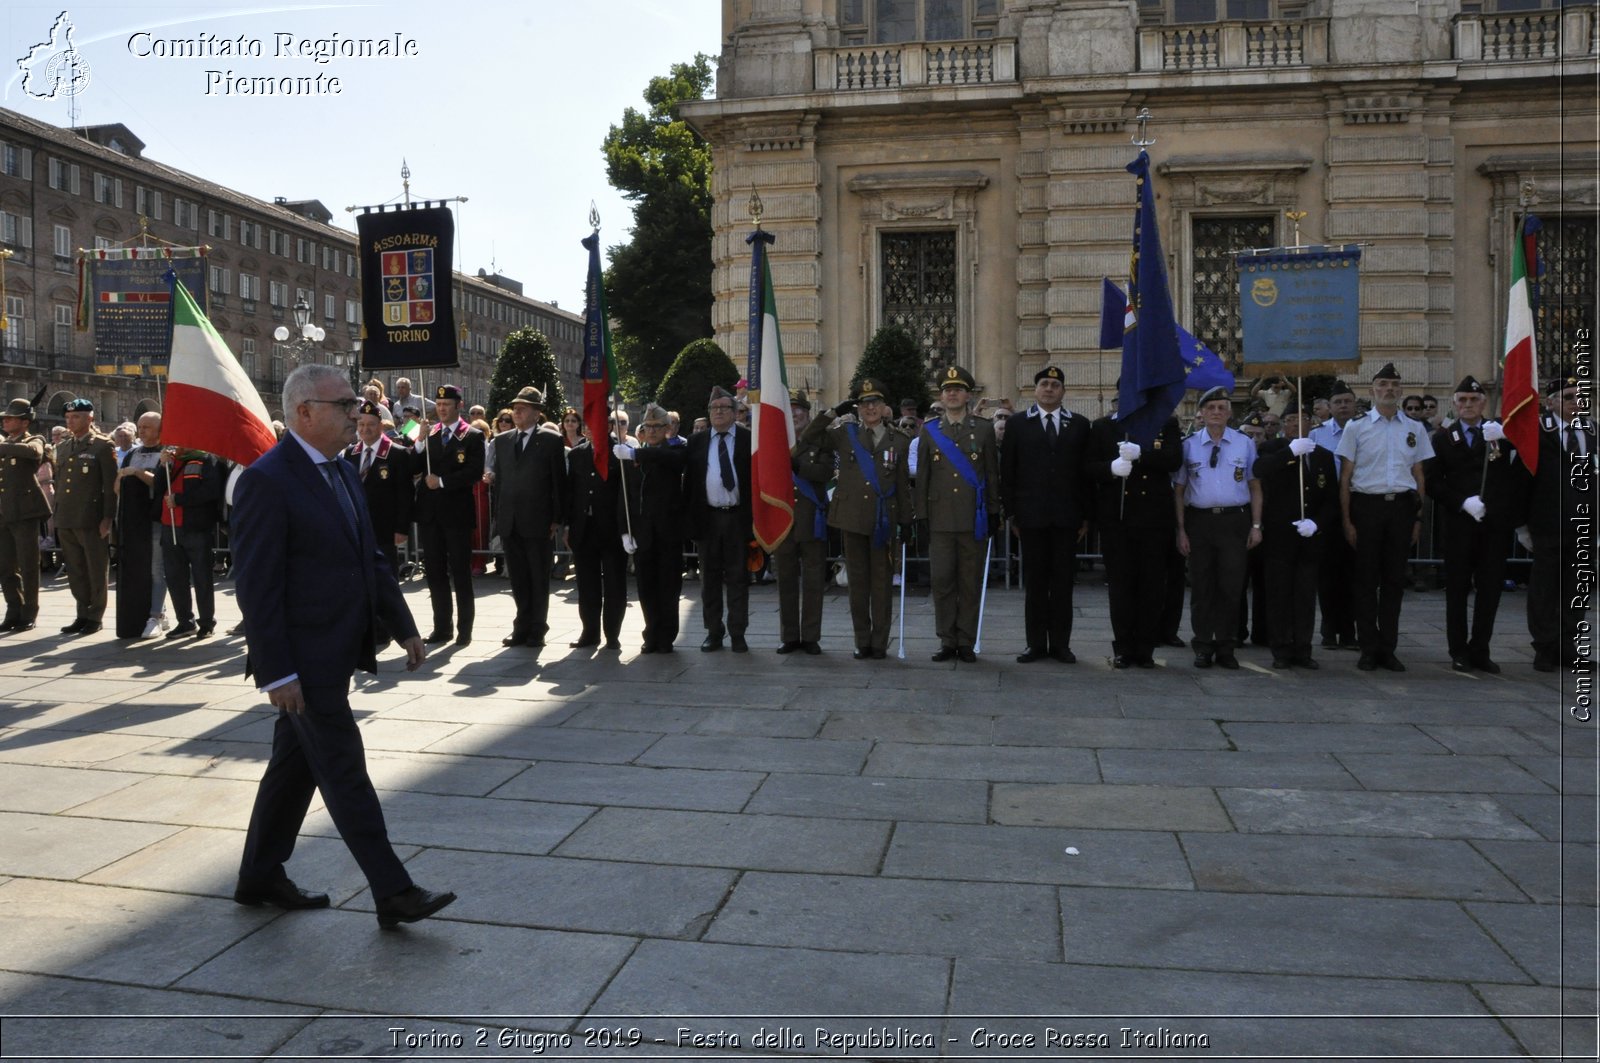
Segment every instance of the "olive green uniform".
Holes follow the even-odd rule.
[[[925,423],[918,435],[918,466],[914,494],[916,514],[928,521],[931,586],[937,632],[942,648],[971,651],[976,640],[985,546],[1000,513],[1000,475],[998,451],[992,423],[969,413],[956,423],[946,413],[940,419],[945,436],[968,459],[985,492],[990,528],[976,528],[977,492],[942,454]]]
[[[795,504],[792,529],[773,553],[779,595],[780,637],[783,644],[816,643],[820,640],[823,596],[827,565],[827,539],[825,525],[819,537],[816,528],[818,509],[797,486],[794,492]],[[809,426],[791,450],[791,466],[793,475],[806,482],[826,510],[826,483],[833,474],[832,458],[819,444]]]
[[[19,436],[0,439],[0,583],[6,606],[4,622],[8,629],[13,623],[33,624],[37,618],[40,568],[38,547],[41,522],[50,515],[50,506],[37,477],[39,467],[51,451],[44,437],[24,431]]]
[[[829,508],[828,524],[840,531],[848,575],[849,600],[856,647],[882,657],[889,641],[892,601],[893,539],[881,547],[873,547],[873,535],[879,512],[879,490],[892,528],[914,520],[914,507],[908,470],[909,435],[883,422],[875,430],[854,423],[860,444],[872,457],[878,488],[876,492],[864,473],[848,428],[855,422],[853,416],[843,423],[830,423],[822,442],[837,458],[837,484]],[[830,421],[833,415],[824,413],[821,417]]]
[[[100,624],[105,610],[109,577],[109,542],[100,532],[100,524],[113,518],[116,506],[115,486],[117,467],[114,445],[110,437],[92,429],[81,438],[70,435],[56,448],[56,499],[55,522],[79,621]]]

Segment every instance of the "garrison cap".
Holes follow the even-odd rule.
[[[1345,394],[1354,395],[1354,391],[1348,384],[1341,380],[1337,380],[1334,384],[1330,392],[1329,399]]]
[[[708,405],[722,399],[730,400],[734,400],[734,395],[724,388],[720,386],[714,386],[711,390],[708,400]]]
[[[1231,401],[1231,393],[1229,389],[1221,385],[1217,385],[1202,393],[1196,406],[1203,406],[1216,400]]]

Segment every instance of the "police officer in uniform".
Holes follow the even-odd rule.
[[[1502,593],[1512,528],[1518,523],[1516,488],[1511,462],[1515,452],[1498,422],[1484,418],[1488,398],[1484,387],[1469,374],[1457,385],[1453,397],[1458,417],[1454,424],[1435,430],[1431,442],[1435,456],[1424,465],[1426,493],[1435,501],[1439,514],[1445,581],[1447,642],[1453,670],[1463,673],[1474,668],[1493,674],[1501,672],[1489,652],[1498,605]],[[1470,633],[1467,615],[1467,598],[1476,591]]]
[[[931,586],[937,633],[942,645],[932,660],[974,662],[986,542],[998,532],[1001,510],[999,453],[991,423],[968,412],[973,378],[962,366],[950,366],[940,374],[940,413],[923,424],[917,437],[918,467],[914,492],[914,510],[928,521]]]
[[[1381,666],[1397,672],[1406,670],[1395,655],[1408,556],[1420,536],[1424,487],[1423,465],[1434,453],[1425,425],[1400,413],[1400,375],[1391,362],[1378,371],[1372,381],[1373,407],[1367,416],[1349,421],[1339,443],[1341,504],[1345,537],[1355,552],[1353,604],[1361,653],[1357,668],[1369,672]]]
[[[1595,520],[1596,435],[1588,418],[1579,419],[1579,381],[1574,375],[1559,374],[1546,386],[1549,408],[1541,417],[1537,471],[1529,485],[1528,523],[1533,561],[1527,604],[1528,627],[1535,652],[1534,669],[1551,673],[1559,665],[1572,669],[1589,656],[1579,649],[1578,639],[1586,615],[1585,598],[1573,592],[1580,570],[1578,522]]]
[[[636,544],[633,560],[643,625],[642,654],[673,652],[680,625],[679,611],[683,580],[683,544],[685,537],[683,482],[688,445],[670,435],[671,421],[668,412],[653,402],[645,407],[638,429],[639,447],[620,442],[613,445],[618,460],[630,463],[623,475],[629,513],[622,526],[630,528]]]
[[[439,420],[416,445],[415,471],[419,474],[414,512],[424,557],[424,572],[432,606],[433,627],[424,642],[441,642],[451,639],[453,587],[457,617],[456,644],[465,645],[471,641],[475,612],[471,567],[471,547],[476,518],[473,488],[484,472],[485,442],[483,435],[460,417],[461,391],[453,385],[439,385],[433,404]]]
[[[817,420],[827,428],[822,443],[837,466],[837,484],[828,509],[828,524],[840,532],[846,567],[856,660],[885,659],[891,626],[892,584],[896,537],[906,542],[914,515],[911,483],[908,470],[909,435],[889,423],[886,396],[877,380],[862,378],[853,400],[838,407],[839,417],[825,411]]]
[[[1113,640],[1114,668],[1154,668],[1153,650],[1162,640],[1162,603],[1167,594],[1175,531],[1171,476],[1182,465],[1183,447],[1176,418],[1169,418],[1148,448],[1127,441],[1114,413],[1093,422],[1086,471],[1099,486],[1096,519],[1106,569]],[[1176,575],[1181,594],[1181,569]]]
[[[827,482],[834,474],[833,456],[824,449],[820,439],[820,429],[807,432],[812,423],[810,401],[801,390],[791,394],[790,409],[797,440],[790,452],[795,504],[792,529],[773,553],[779,597],[780,643],[776,653],[787,654],[802,650],[809,655],[820,655],[822,607],[827,564]]]
[[[1035,403],[1024,415],[1009,418],[1001,449],[1002,504],[1020,541],[1025,603],[1026,647],[1017,662],[1032,663],[1048,656],[1066,664],[1077,661],[1070,647],[1073,612],[1073,594],[1078,546],[1091,506],[1091,485],[1085,469],[1090,437],[1089,421],[1063,408],[1064,373],[1054,364],[1035,373]]]
[[[1270,635],[1273,669],[1297,666],[1315,670],[1320,666],[1312,655],[1312,637],[1315,629],[1318,580],[1323,549],[1329,539],[1337,536],[1339,511],[1338,480],[1333,455],[1306,436],[1310,426],[1309,411],[1303,411],[1292,397],[1281,414],[1287,436],[1267,439],[1261,442],[1253,472],[1262,485],[1262,544],[1256,552],[1262,555],[1261,583],[1265,597],[1265,626]]]
[[[50,507],[37,478],[38,469],[51,450],[44,437],[29,431],[35,416],[33,406],[23,398],[13,399],[0,417],[0,525],[0,584],[6,607],[0,631],[26,631],[35,627],[38,612],[40,562],[38,546],[41,522],[50,516]]]
[[[1358,650],[1352,601],[1354,552],[1342,534],[1328,534],[1323,545],[1318,594],[1321,615],[1321,644],[1323,648]],[[1328,400],[1330,417],[1311,431],[1309,439],[1334,456],[1336,471],[1343,465],[1336,454],[1345,429],[1356,412],[1356,397],[1352,389],[1342,381],[1336,381]]]
[[[56,497],[55,524],[78,614],[74,622],[62,628],[62,634],[91,634],[101,630],[109,580],[109,538],[116,506],[115,483],[118,470],[113,440],[95,428],[93,401],[81,398],[69,401],[64,409],[69,433],[56,449]]]

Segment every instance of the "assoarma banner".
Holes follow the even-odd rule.
[[[454,367],[459,364],[452,299],[454,223],[448,207],[423,207],[364,213],[357,218],[365,336],[362,352],[362,366],[372,369],[400,369]]]
[[[1288,374],[1333,373],[1354,368],[1359,360],[1359,246],[1353,245],[1274,249],[1237,256],[1245,365],[1261,371]]]
[[[130,247],[97,249],[83,252],[78,258],[80,299],[76,325],[80,331],[92,328],[95,346],[95,373],[103,375],[165,375],[170,354],[172,331],[172,287],[164,277],[171,268],[190,290],[203,313],[207,310],[206,247]]]

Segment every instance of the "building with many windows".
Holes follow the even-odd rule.
[[[1596,5],[1555,0],[723,0],[724,35],[716,96],[683,109],[714,147],[714,329],[725,350],[745,349],[748,206],[753,188],[763,203],[789,376],[831,401],[841,397],[867,338],[888,322],[908,326],[934,362],[967,365],[990,396],[1025,397],[1044,363],[1064,366],[1072,408],[1098,414],[1119,371],[1120,352],[1098,350],[1101,277],[1125,281],[1130,260],[1135,114],[1149,107],[1158,217],[1179,321],[1230,360],[1241,356],[1235,251],[1291,243],[1295,211],[1306,243],[1361,243],[1361,380],[1392,360],[1413,389],[1446,392],[1464,373],[1497,382],[1514,225],[1527,209],[1544,219],[1539,344],[1550,361],[1595,328],[1597,174]]]
[[[302,359],[358,369],[361,334],[360,286],[355,234],[331,225],[332,213],[318,201],[261,200],[143,157],[143,143],[120,123],[67,131],[0,108],[0,245],[13,253],[4,263],[6,327],[0,334],[0,391],[7,399],[46,390],[45,420],[58,421],[65,398],[93,398],[102,426],[129,419],[158,406],[158,384],[148,376],[97,375],[93,333],[74,331],[78,250],[133,245],[143,233],[177,245],[207,245],[208,314],[275,415],[282,382]],[[506,334],[520,327],[536,327],[550,339],[568,396],[578,393],[582,343],[582,317],[524,296],[517,281],[480,271],[476,277],[458,273],[452,282],[460,361],[458,369],[424,371],[421,383],[456,382],[473,403],[486,403],[494,364]],[[282,324],[294,332],[293,307],[303,302],[327,338],[311,348],[275,342],[273,332]],[[393,392],[394,373],[384,373],[386,390]]]

